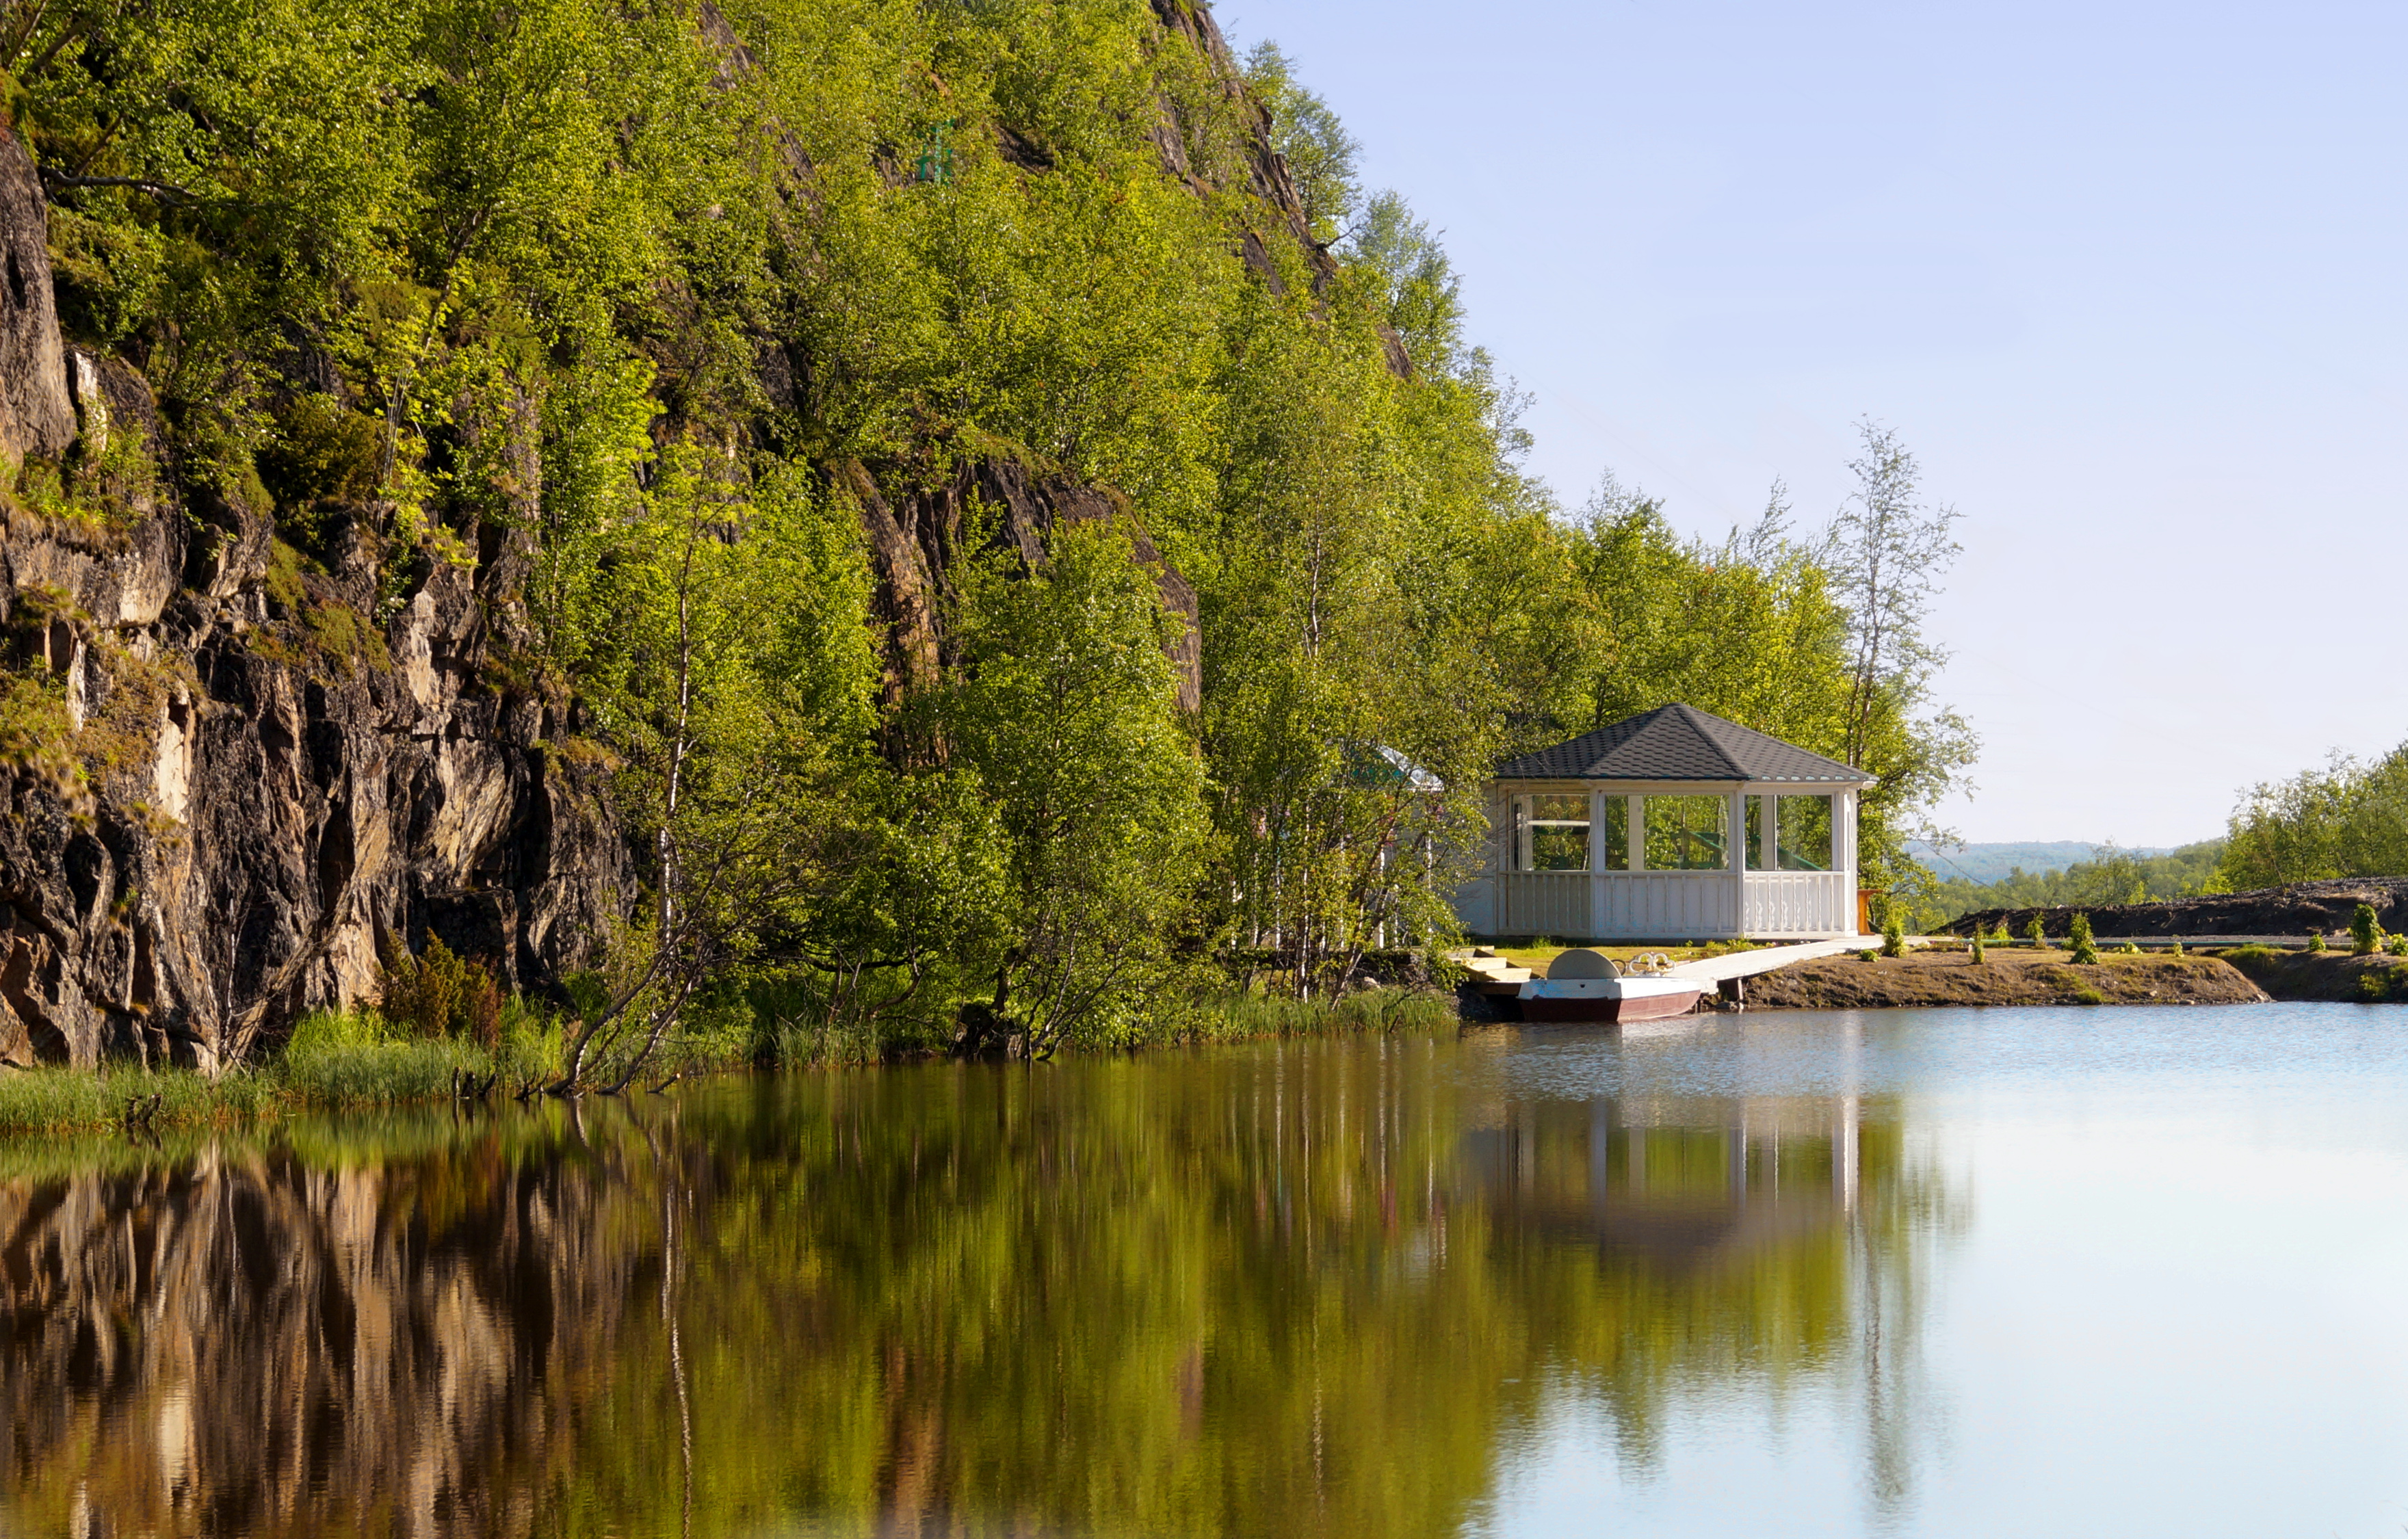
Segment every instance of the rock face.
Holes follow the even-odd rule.
[[[47,249],[47,205],[30,156],[14,133],[0,132],[0,451],[14,464],[30,453],[55,457],[66,450],[79,429],[58,326]]]
[[[608,755],[580,738],[572,708],[517,686],[509,654],[529,638],[519,605],[528,551],[491,528],[475,533],[473,564],[387,571],[373,508],[322,506],[314,561],[280,543],[266,500],[179,492],[169,436],[147,382],[123,361],[63,345],[53,298],[42,185],[22,143],[0,127],[0,457],[21,471],[0,509],[0,1063],[91,1062],[113,1054],[210,1067],[273,1038],[307,1011],[373,999],[389,948],[438,937],[522,990],[540,990],[595,958],[602,938],[637,903],[635,863],[609,801]],[[953,459],[932,483],[905,465],[821,467],[857,502],[886,627],[889,703],[938,679],[952,661],[944,617],[968,540],[987,538],[1036,566],[1054,528],[1102,520],[1123,529],[1181,625],[1167,643],[1187,712],[1201,705],[1197,595],[1115,493],[998,453]],[[1184,0],[1154,0],[1164,27],[1201,51],[1215,87],[1253,117],[1243,177],[1258,209],[1233,256],[1280,286],[1263,234],[1295,237],[1316,293],[1338,270],[1311,236],[1293,181],[1210,13]],[[1165,168],[1204,194],[1215,190],[1189,165],[1188,128],[1168,98],[1154,136]],[[729,82],[754,66],[726,21],[707,5],[698,19]],[[796,364],[779,343],[764,339],[758,375],[767,399],[792,404]],[[787,195],[810,204],[811,165],[786,143]],[[512,482],[540,485],[533,436],[520,435]],[[289,374],[295,392],[340,388],[305,357]],[[1043,175],[1043,152],[1002,126],[1014,163]],[[1410,371],[1400,342],[1383,332],[1392,368]],[[69,732],[94,772],[59,749]]]
[[[148,386],[121,362],[74,353],[69,401],[40,226],[41,193],[22,145],[0,131],[0,440],[16,455],[98,463],[113,435],[121,439],[101,510],[20,497],[0,512],[0,580],[20,710],[40,680],[105,762],[93,778],[0,735],[0,1061],[89,1063],[108,1053],[208,1067],[308,1011],[372,997],[384,948],[435,936],[530,988],[584,962],[633,888],[599,772],[580,762],[564,711],[486,680],[514,608],[515,552],[489,548],[473,570],[426,571],[379,626],[380,577],[367,534],[337,516],[324,543],[336,555],[321,572],[278,543],[264,512],[221,503],[185,507],[140,446],[165,442]]]

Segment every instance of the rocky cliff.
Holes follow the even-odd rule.
[[[609,747],[589,741],[574,703],[518,664],[533,637],[522,601],[535,507],[456,531],[466,554],[399,568],[386,514],[353,492],[313,506],[308,539],[278,523],[277,495],[203,491],[226,479],[188,475],[178,428],[128,359],[61,337],[42,175],[14,133],[0,131],[0,590],[8,651],[0,701],[0,1062],[92,1062],[108,1055],[210,1067],[273,1038],[305,1012],[374,998],[384,957],[436,937],[531,991],[592,961],[615,918],[635,910],[639,866],[611,809]],[[877,588],[889,705],[936,678],[951,663],[944,621],[966,542],[987,539],[1036,564],[1053,528],[1096,520],[1123,527],[1182,626],[1170,644],[1186,711],[1197,710],[1201,670],[1197,591],[1148,537],[1125,498],[995,443],[896,465],[843,458],[810,467],[822,485],[856,505]],[[1148,136],[1163,174],[1207,201],[1243,193],[1227,257],[1283,295],[1303,276],[1317,315],[1339,267],[1312,239],[1294,180],[1209,13],[1178,0],[1154,0],[1161,37],[1199,56],[1211,100],[1237,112],[1243,153],[1211,171],[1173,93]],[[348,399],[333,362],[295,334],[293,357],[257,363],[276,399],[334,401],[350,431],[366,432],[376,404]],[[792,418],[806,363],[764,334],[754,399]],[[758,66],[725,20],[706,6],[699,21],[729,80]],[[541,485],[535,433],[494,426],[520,489]],[[787,139],[783,194],[799,227],[814,197],[810,159]],[[1004,157],[1031,176],[1046,174],[1044,151],[997,122]],[[1374,326],[1393,374],[1412,373],[1395,331]]]
[[[42,189],[17,137],[0,131],[0,439],[16,492],[0,506],[0,583],[17,677],[0,754],[0,1061],[91,1062],[107,1054],[208,1067],[311,1008],[352,1002],[372,990],[384,948],[439,935],[523,985],[550,978],[586,957],[604,920],[628,902],[629,872],[597,771],[560,757],[561,713],[491,677],[494,636],[513,624],[519,552],[490,539],[471,568],[432,564],[380,627],[378,576],[365,533],[339,518],[324,543],[340,556],[321,569],[278,543],[263,511],[179,496],[150,388],[123,363],[63,347],[52,303]],[[81,762],[56,748],[62,714]]]

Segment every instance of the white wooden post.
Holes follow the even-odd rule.
[[[1727,813],[1726,851],[1730,902],[1725,924],[1734,933],[1743,933],[1746,928],[1746,867],[1745,793],[1742,788],[1727,795]]]

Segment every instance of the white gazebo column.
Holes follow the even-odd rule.
[[[1612,917],[1611,895],[1603,874],[1611,869],[1607,862],[1607,825],[1605,811],[1610,798],[1603,793],[1592,790],[1588,797],[1590,825],[1585,886],[1591,939],[1604,939]]]
[[[1745,819],[1746,795],[1743,786],[1729,793],[1727,799],[1727,832],[1725,838],[1729,898],[1725,926],[1732,934],[1742,933],[1747,926],[1746,875],[1747,862]]]

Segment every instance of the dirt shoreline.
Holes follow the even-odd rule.
[[[1798,964],[1744,980],[1744,1004],[1753,1010],[2077,1005],[2184,1005],[2271,1002],[2408,1003],[2408,957],[2287,950],[2251,946],[2208,954],[2105,953],[2097,964],[2076,966],[2067,949],[1993,947],[1978,967],[1963,948],[1933,948],[1899,959],[1840,957]]]
[[[2063,948],[2042,951],[1993,948],[1978,965],[1966,950],[1935,948],[1910,952],[1906,957],[1864,959],[1851,955],[1803,962],[1744,979],[1742,998],[1748,1009],[1836,1009],[2017,1005],[2235,1004],[2263,1002],[2272,996],[2241,968],[2217,957],[2110,954],[2095,964],[2075,965]]]

